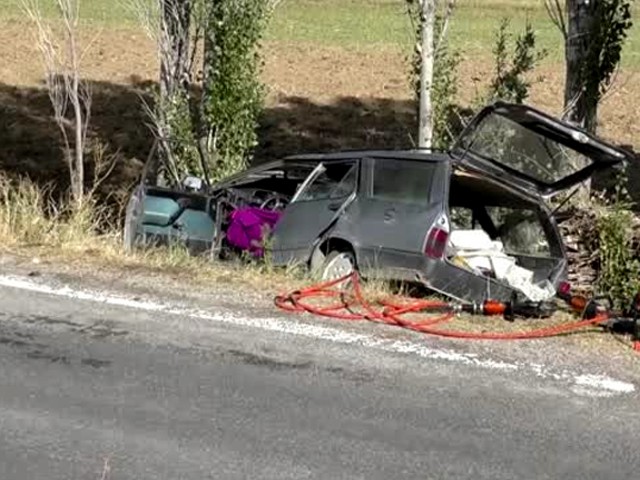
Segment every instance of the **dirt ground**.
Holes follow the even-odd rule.
[[[269,89],[266,108],[261,122],[259,147],[255,157],[258,161],[302,151],[322,151],[345,148],[412,147],[414,135],[414,108],[407,82],[405,53],[393,47],[357,48],[269,42],[264,45],[265,63],[263,78]],[[134,180],[151,145],[151,139],[140,104],[140,98],[156,76],[157,66],[153,45],[143,32],[132,29],[106,29],[84,33],[84,43],[91,45],[83,61],[85,76],[93,89],[92,135],[120,157],[116,178],[107,188],[126,191]],[[66,172],[57,147],[58,134],[50,118],[50,108],[46,94],[42,89],[42,71],[39,57],[24,23],[5,19],[0,31],[0,167],[10,172],[22,172],[45,182]],[[601,133],[619,143],[640,145],[640,124],[636,121],[639,111],[637,101],[640,91],[637,72],[621,72],[614,88],[603,103],[601,111]],[[492,68],[491,58],[464,57],[459,69],[460,87],[459,104],[467,107],[483,90]],[[535,74],[543,79],[534,86],[530,103],[557,114],[561,108],[563,68],[559,65],[543,65]]]

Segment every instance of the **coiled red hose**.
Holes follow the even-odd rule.
[[[356,272],[342,278],[314,285],[275,297],[275,303],[278,308],[291,312],[305,312],[325,317],[351,321],[368,320],[398,326],[427,334],[451,338],[487,340],[509,340],[532,339],[557,336],[604,322],[608,319],[608,314],[601,313],[593,318],[522,332],[484,332],[478,333],[434,328],[437,324],[442,324],[454,318],[456,310],[452,304],[440,301],[426,300],[401,301],[387,300],[379,302],[375,306],[365,300],[361,287],[360,278]],[[310,301],[322,298],[338,298],[337,302],[322,306],[313,305]],[[423,318],[408,320],[405,315],[419,313],[426,314]],[[353,293],[335,287],[350,283]]]

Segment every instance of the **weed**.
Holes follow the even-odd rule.
[[[0,239],[5,246],[21,244],[33,245],[46,243],[55,227],[55,220],[46,214],[46,209],[49,202],[48,189],[42,189],[26,178],[16,180],[12,180],[4,176],[0,176]]]
[[[126,251],[122,241],[122,232],[116,227],[107,223],[105,211],[99,207],[94,199],[88,197],[79,208],[72,200],[53,202],[48,189],[42,188],[25,178],[14,180],[0,176],[0,241],[5,250],[12,252],[27,251],[45,259],[63,260],[69,267],[76,263],[83,265],[92,264],[117,268],[140,268],[165,272],[184,277],[186,281],[200,284],[224,278],[226,282],[255,286],[268,290],[286,289],[308,278],[304,265],[292,264],[284,268],[276,268],[268,258],[264,261],[253,259],[248,262],[228,262],[212,261],[208,255],[192,256],[185,243],[177,239],[165,246]]]

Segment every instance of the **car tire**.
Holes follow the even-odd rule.
[[[349,251],[332,251],[325,257],[321,266],[318,271],[319,276],[322,281],[327,281],[336,280],[345,276],[357,270],[355,255]]]

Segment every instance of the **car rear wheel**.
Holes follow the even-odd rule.
[[[346,251],[331,251],[325,258],[319,272],[321,280],[326,281],[336,280],[347,276],[356,270],[356,264],[355,257],[352,252]]]

